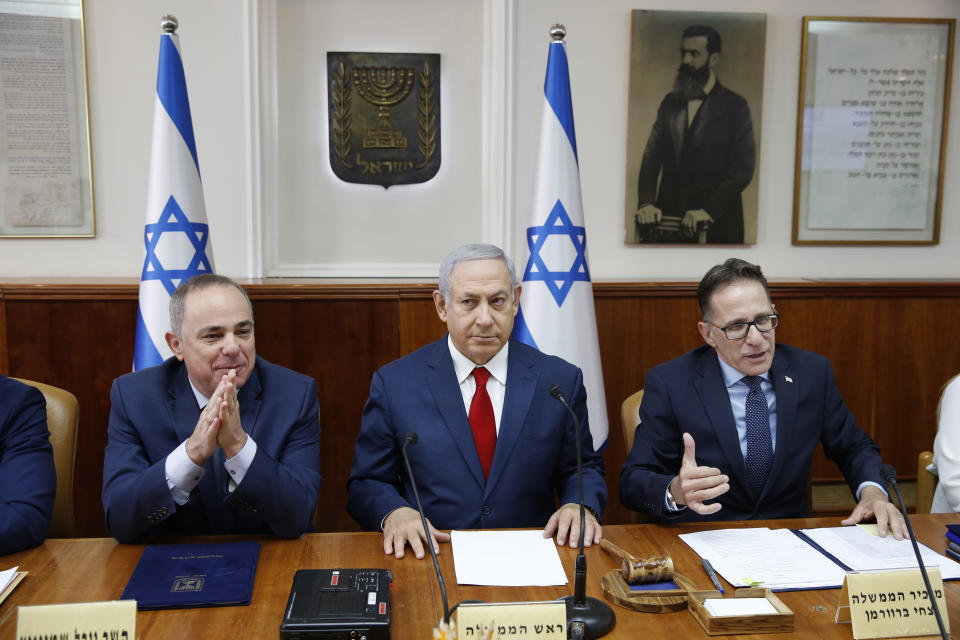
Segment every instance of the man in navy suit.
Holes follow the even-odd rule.
[[[774,342],[779,317],[770,300],[767,283],[759,267],[734,257],[708,271],[699,285],[698,296],[703,320],[697,326],[706,345],[653,369],[647,374],[634,443],[620,476],[620,498],[625,506],[670,521],[726,520],[801,517],[809,515],[804,495],[810,476],[812,455],[819,441],[828,457],[836,461],[858,501],[845,526],[875,515],[882,536],[889,525],[898,540],[907,532],[902,518],[881,487],[879,448],[858,426],[837,389],[829,362],[823,356]]]
[[[52,449],[48,433],[45,399],[38,389],[7,377],[0,375],[0,556],[42,544],[49,526],[55,499],[57,481]]]
[[[520,287],[511,260],[493,245],[467,245],[452,252],[440,266],[439,289],[433,293],[436,311],[449,330],[447,336],[379,369],[374,375],[357,442],[348,487],[348,511],[365,530],[383,530],[384,553],[403,557],[406,543],[422,559],[426,539],[400,453],[407,433],[418,433],[418,442],[407,450],[430,527],[429,542],[436,548],[450,537],[437,529],[544,527],[544,537],[556,535],[557,543],[575,546],[580,542],[575,429],[567,410],[549,394],[550,384],[558,384],[581,421],[586,513],[584,545],[599,542],[602,532],[598,517],[606,502],[603,461],[593,448],[587,421],[586,396],[580,369],[556,357],[549,356],[509,338],[519,306]]]
[[[638,210],[636,215],[637,229],[659,223],[663,216],[679,217],[688,242],[693,242],[700,223],[708,223],[707,243],[744,243],[744,229],[742,192],[752,179],[755,165],[755,146],[750,109],[744,98],[719,83],[714,72],[721,53],[720,34],[710,26],[697,25],[686,28],[682,34],[681,61],[673,90],[662,101],[644,151],[638,178]]]
[[[310,530],[320,484],[318,405],[315,380],[256,357],[252,306],[246,292],[229,278],[205,273],[181,284],[170,299],[171,331],[165,335],[173,356],[162,364],[115,379],[112,389],[102,497],[108,531],[123,543],[164,535],[271,532],[291,538]]]

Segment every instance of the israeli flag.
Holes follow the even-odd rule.
[[[141,277],[134,360],[134,371],[159,364],[172,355],[163,336],[170,329],[168,305],[172,293],[182,281],[198,274],[213,272],[214,268],[197,155],[178,36],[165,25],[166,32],[161,36],[144,239],[145,253]]]
[[[562,27],[556,26],[551,31],[554,38],[549,48],[534,194],[530,225],[526,231],[526,243],[530,253],[522,279],[521,305],[513,331],[513,337],[548,354],[558,356],[582,369],[587,392],[590,429],[595,449],[600,452],[606,445],[609,430],[594,308],[593,294],[586,252],[586,242],[568,68]]]

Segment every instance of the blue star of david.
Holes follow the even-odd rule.
[[[209,234],[208,224],[190,222],[174,198],[170,196],[161,214],[157,223],[145,225],[144,239],[146,251],[141,280],[160,280],[171,296],[180,282],[200,273],[209,273],[213,271],[205,252]],[[162,235],[169,232],[185,234],[195,249],[194,255],[185,269],[165,269],[156,254],[156,247]]]
[[[559,198],[542,226],[527,227],[527,239],[530,255],[523,281],[543,281],[554,298],[558,306],[562,306],[575,281],[591,281],[585,255],[586,247],[585,227],[573,225]],[[568,236],[574,247],[576,256],[569,270],[563,271],[550,271],[539,253],[550,235]]]

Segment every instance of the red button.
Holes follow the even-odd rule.
[[[381,615],[385,615],[386,611],[386,604],[385,602],[381,602],[380,604],[379,602],[379,614]]]

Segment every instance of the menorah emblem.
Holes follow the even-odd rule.
[[[362,148],[367,149],[407,149],[407,140],[400,128],[394,128],[390,120],[390,108],[402,102],[410,93],[413,85],[415,74],[414,68],[402,67],[354,67],[353,72],[354,84],[359,94],[365,101],[378,108],[378,119],[376,127],[367,130],[367,134],[362,138]]]
[[[347,182],[379,185],[385,187],[426,182],[437,174],[441,163],[441,115],[440,110],[441,82],[441,55],[435,53],[327,52],[329,157],[331,168],[336,176]]]

